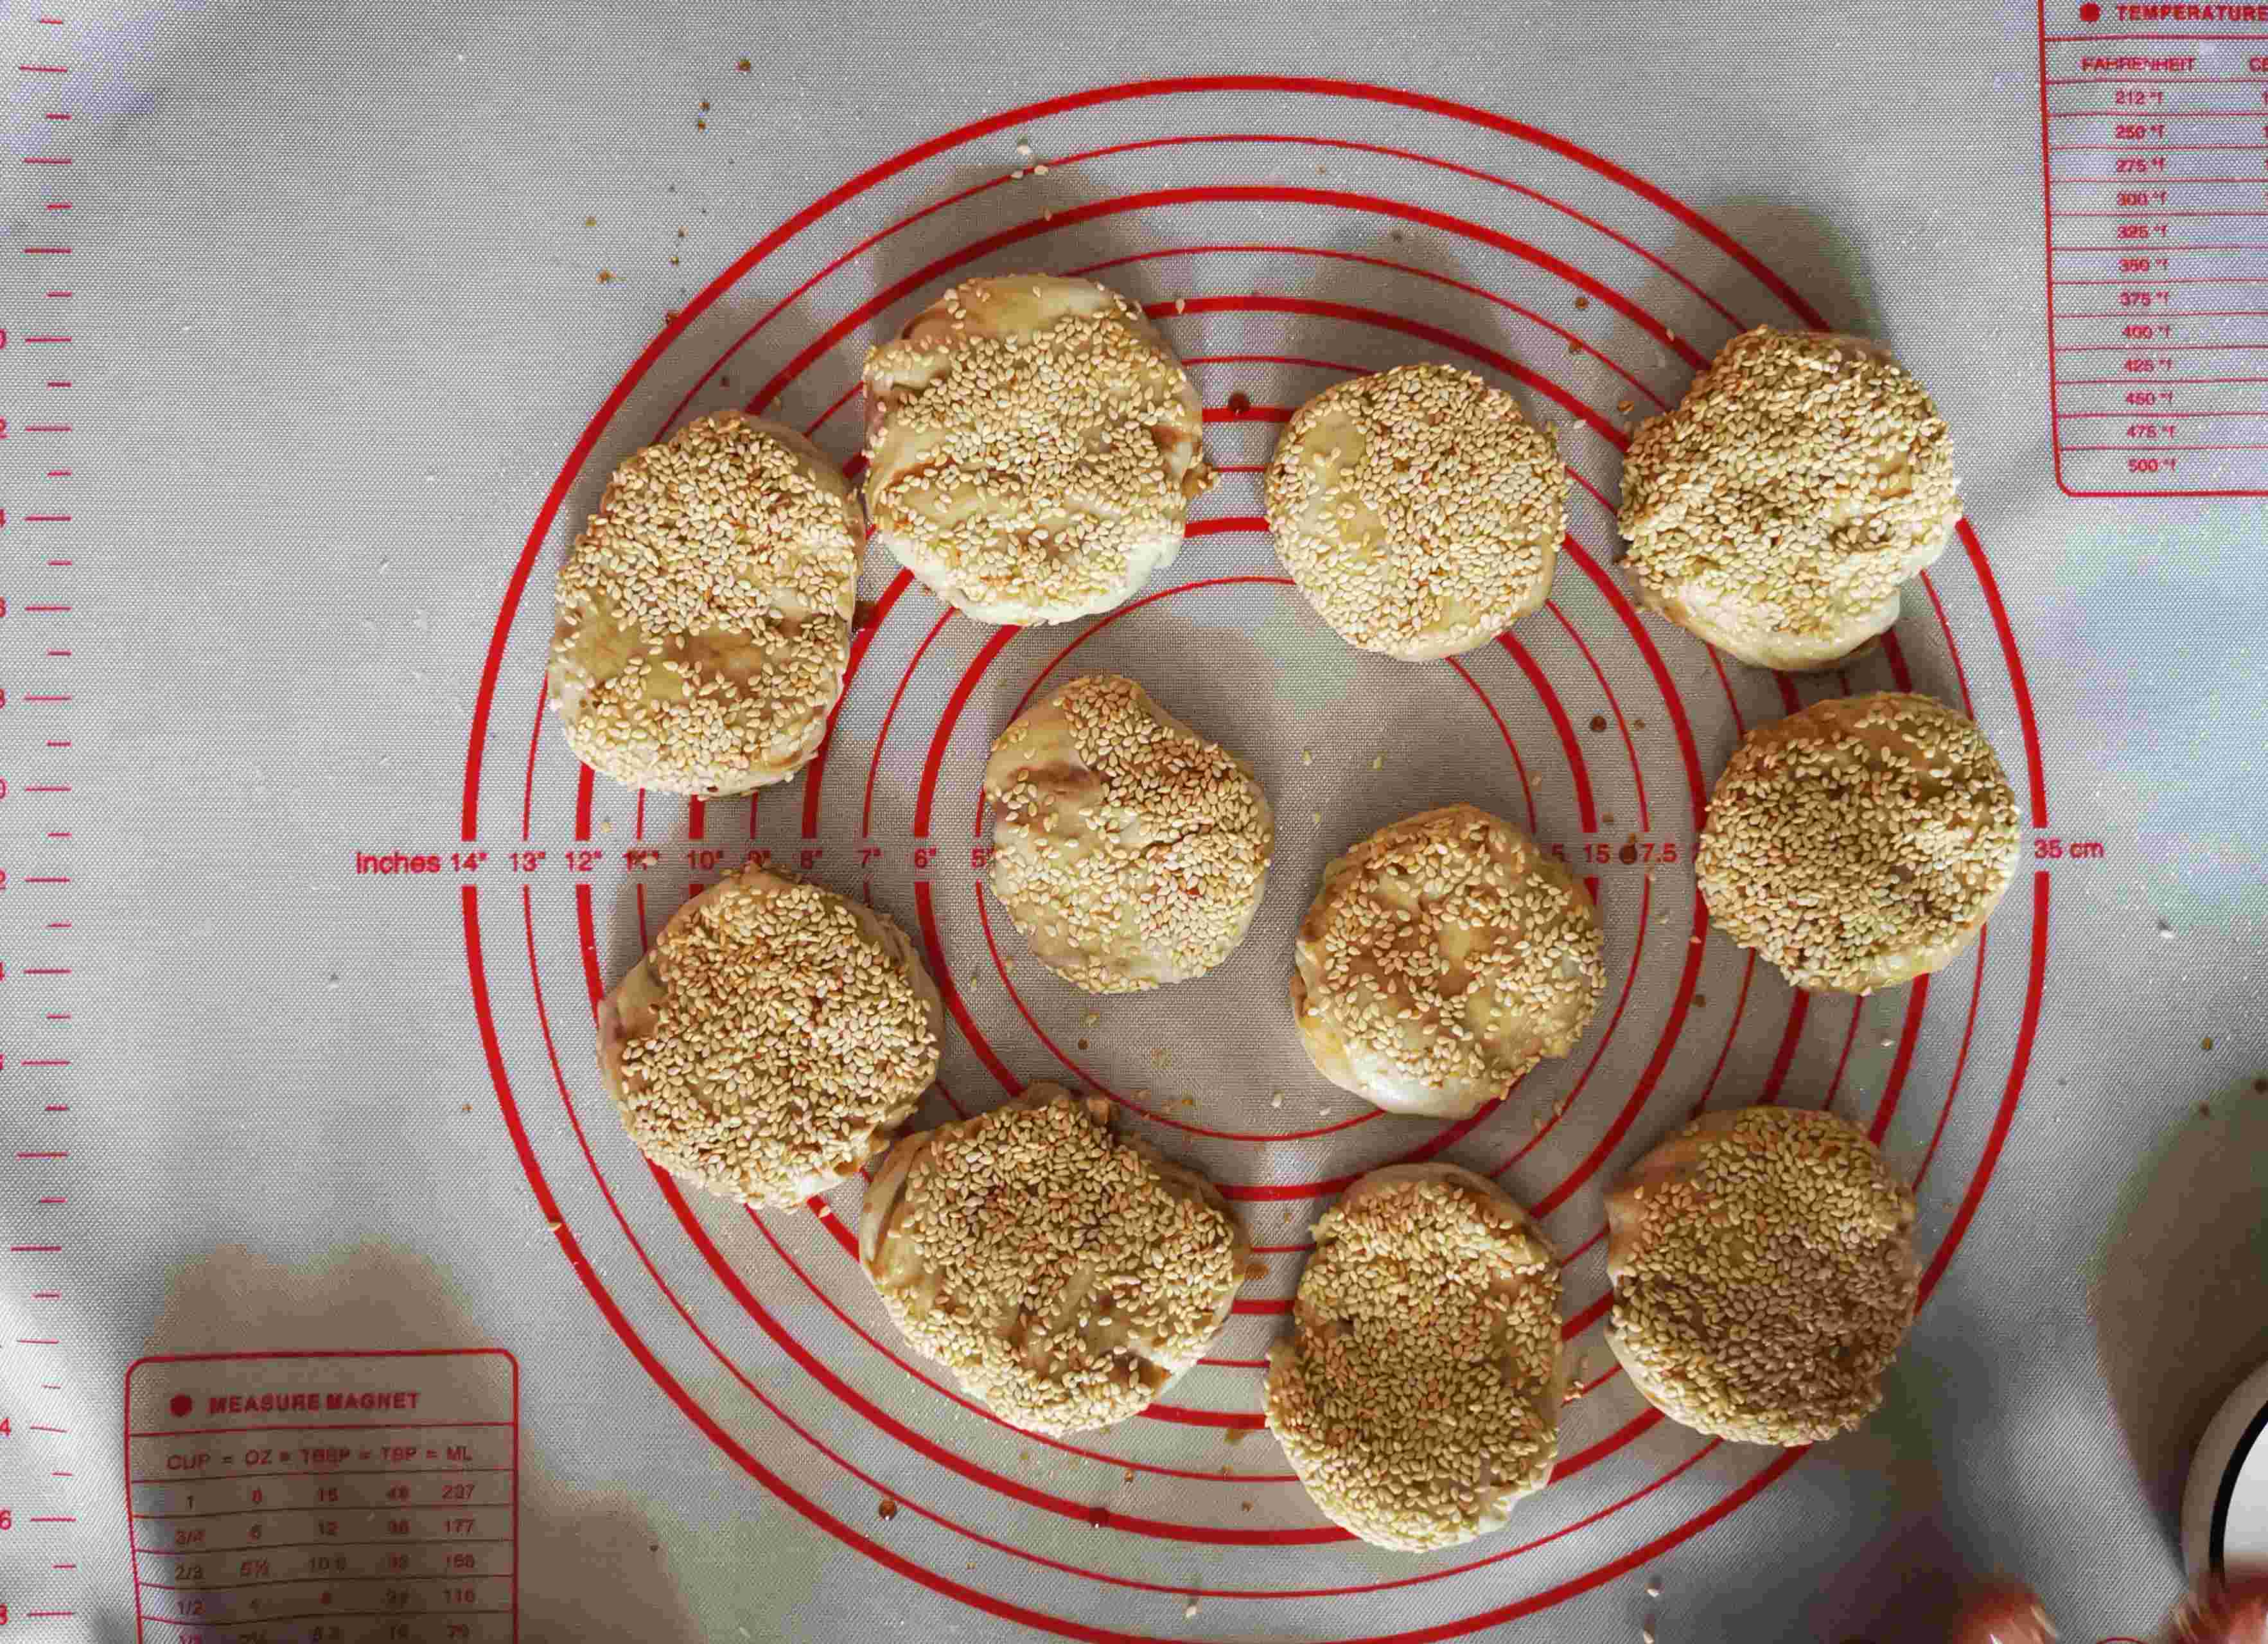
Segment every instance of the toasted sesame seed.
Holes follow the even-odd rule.
[[[844,479],[802,436],[777,424],[731,411],[700,419],[623,461],[563,564],[557,579],[558,616],[549,669],[549,697],[571,748],[587,764],[629,786],[711,795],[743,793],[791,777],[814,755],[843,682],[862,532],[858,500]]]
[[[746,1201],[792,1205],[837,1183],[888,1145],[936,1074],[943,1017],[940,998],[902,931],[874,910],[770,870],[751,866],[705,891],[674,913],[649,953],[608,998],[600,1018],[600,1062],[630,1137],[654,1162],[711,1191]]]
[[[1713,924],[1738,944],[1756,949],[1807,990],[1867,993],[1941,968],[1970,942],[2014,878],[2020,851],[2017,801],[1999,762],[1972,721],[1926,697],[1891,693],[1824,701],[1748,734],[1714,789],[1696,858],[1697,878]]]
[[[1090,1430],[1136,1414],[1199,1360],[1228,1314],[1248,1252],[1241,1227],[1205,1179],[1108,1129],[1108,1103],[1040,1083],[998,1110],[905,1139],[873,1176],[861,1227],[861,1260],[886,1309],[912,1345],[946,1365],[971,1395],[1015,1425],[1051,1434]]]
[[[1222,962],[1242,938],[1261,901],[1274,838],[1271,809],[1247,764],[1165,712],[1136,682],[1107,674],[1074,679],[1012,722],[994,744],[985,776],[985,795],[997,809],[990,885],[1037,956],[1075,985],[1094,992],[1138,991],[1202,975]]]
[[[1459,1117],[1500,1096],[1542,1057],[1566,1055],[1585,1030],[1604,984],[1602,940],[1594,909],[1582,887],[1520,829],[1469,805],[1424,813],[1383,829],[1331,863],[1299,933],[1291,1003],[1310,1058],[1327,1080],[1388,1110]]]
[[[1188,503],[1218,477],[1203,459],[1201,406],[1176,358],[1137,306],[1092,281],[1021,276],[971,280],[954,287],[911,323],[902,338],[871,350],[864,371],[869,412],[865,498],[878,537],[937,594],[979,620],[1018,623],[1064,622],[1116,607],[1181,549]]]
[[[1373,1544],[1414,1552],[1456,1544],[1504,1524],[1514,1500],[1543,1485],[1556,1458],[1561,1393],[1558,1261],[1533,1223],[1495,1183],[1453,1166],[1393,1166],[1362,1178],[1314,1227],[1314,1249],[1301,1274],[1290,1336],[1273,1351],[1266,1392],[1266,1420],[1315,1505],[1335,1522]]]
[[[1548,597],[1553,559],[1565,525],[1568,480],[1553,431],[1528,424],[1514,396],[1452,366],[1411,365],[1337,383],[1303,406],[1287,425],[1267,473],[1265,506],[1280,558],[1317,612],[1351,645],[1411,660],[1446,656],[1485,643]]]
[[[1856,338],[1758,328],[1731,341],[1674,410],[1642,423],[1628,446],[1619,523],[1645,602],[1744,660],[1774,668],[1827,667],[1888,628],[1897,617],[1900,586],[1939,557],[1961,516],[1949,432],[1923,387],[1880,347]]]
[[[1735,1441],[1790,1445],[1817,1441],[1855,1427],[1881,1403],[1882,1376],[1895,1358],[1915,1310],[1917,1275],[1911,1246],[1915,1198],[1857,1127],[1825,1112],[1762,1107],[1703,1117],[1647,1155],[1609,1197],[1609,1267],[1616,1294],[1608,1342],[1638,1388],[1656,1407],[1690,1427]]]

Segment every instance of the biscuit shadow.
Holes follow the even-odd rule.
[[[2250,1080],[2215,1095],[2169,1126],[2129,1176],[2089,1277],[2088,1311],[2095,1331],[2098,1367],[2139,1481],[2165,1530],[2169,1550],[2177,1549],[2181,1496],[2194,1445],[2216,1409],[2237,1382],[2268,1360],[2268,1196],[2262,1192],[2261,1161],[2268,1158],[2268,1098]]]

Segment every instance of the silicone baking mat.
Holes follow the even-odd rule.
[[[2078,1638],[2147,1637],[2180,1586],[2172,1513],[2198,1426],[2268,1348],[2262,983],[2260,484],[2268,33],[2254,8],[2103,4],[1975,9],[1268,4],[1144,4],[1064,12],[610,5],[72,8],[12,15],[9,244],[0,249],[0,1088],[11,1131],[0,1292],[0,1624],[35,1638],[250,1640],[919,1638],[1928,1640],[1965,1580],[2021,1572]],[[747,404],[855,456],[861,354],[957,276],[1028,268],[1093,273],[1143,303],[1191,365],[1222,468],[1177,562],[1120,612],[1057,630],[973,625],[870,555],[848,689],[823,756],[793,784],[707,807],[593,780],[539,712],[552,570],[616,460],[694,414]],[[742,1212],[652,1173],[623,1138],[593,1067],[593,1006],[674,905],[754,854],[874,903],[915,935],[951,1006],[932,1123],[1045,1077],[1109,1093],[1129,1127],[1226,1183],[1266,1261],[1206,1364],[1142,1419],[1062,1442],[1003,1427],[901,1343],[854,1267],[851,1192],[793,1213]],[[1494,1174],[1559,1247],[1579,1382],[1555,1479],[1497,1537],[1423,1558],[1350,1542],[1309,1506],[1258,1419],[1260,1381],[1315,1214],[1361,1169],[1430,1156]],[[1790,681],[1729,663],[1632,606],[1612,529],[1622,445],[1736,329],[1764,321],[1881,335],[1928,382],[1955,431],[1970,518],[1885,645],[1838,675]],[[1835,1108],[1919,1183],[1925,1304],[1881,1412],[1859,1434],[1801,1454],[1712,1442],[1651,1414],[1604,1352],[1602,1188],[1688,1114],[1762,1100]],[[1974,713],[2011,770],[2027,823],[2021,877],[1974,952],[1902,992],[1806,999],[1708,929],[1690,865],[1706,791],[1742,733],[1822,694],[1921,689]],[[1565,853],[1601,903],[1610,980],[1590,1033],[1492,1110],[1454,1125],[1377,1115],[1307,1067],[1283,1004],[1291,934],[1323,862],[1389,819],[1458,799],[1489,806]],[[1148,996],[1091,1000],[1033,962],[983,888],[983,751],[1034,691],[1081,670],[1123,671],[1254,763],[1280,822],[1270,892],[1248,940],[1215,976]],[[1575,496],[1551,605],[1457,661],[1399,666],[1342,646],[1284,584],[1260,520],[1257,472],[1291,407],[1346,373],[1422,358],[1469,365],[1559,425]]]

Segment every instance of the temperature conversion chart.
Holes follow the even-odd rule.
[[[180,1355],[137,1361],[126,1378],[125,1469],[140,1638],[178,1644],[497,1644],[517,1638],[517,1365],[506,1353],[478,1351]]]
[[[2268,6],[2248,4],[2174,4],[2151,0],[2091,0],[2039,11],[2052,417],[2058,479],[2067,494],[2086,497],[2268,495]]]

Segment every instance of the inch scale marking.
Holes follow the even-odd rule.
[[[2051,414],[2058,483],[2068,495],[2091,498],[2268,496],[2268,20],[2258,4],[2151,0],[2041,0],[2038,6]]]
[[[70,1288],[62,1276],[74,1250],[71,1098],[73,962],[63,944],[73,929],[71,844],[74,610],[83,527],[73,492],[77,324],[69,212],[73,210],[74,32],[60,16],[18,18],[16,100],[20,123],[11,150],[26,167],[18,209],[45,208],[19,232],[15,280],[0,313],[0,436],[15,457],[0,470],[0,542],[10,546],[0,614],[9,666],[0,679],[0,723],[10,727],[0,800],[11,808],[10,857],[0,864],[0,905],[11,912],[0,955],[0,993],[11,1006],[0,1067],[17,1120],[6,1252],[15,1328],[3,1343],[12,1372],[0,1384],[0,1530],[5,1530],[0,1621],[33,1639],[84,1636],[78,1539],[92,1521],[70,1462],[84,1411],[59,1311]]]

